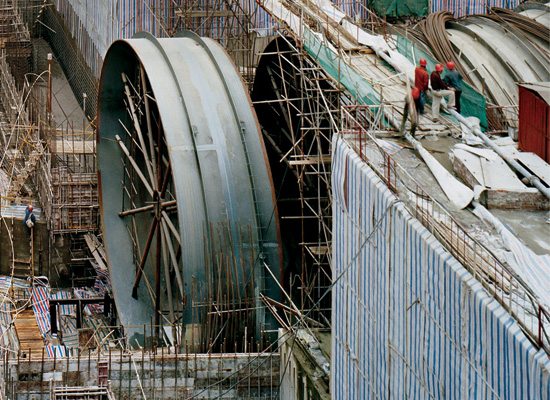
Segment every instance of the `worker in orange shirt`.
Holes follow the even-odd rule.
[[[424,106],[426,101],[426,97],[429,83],[429,75],[426,69],[427,63],[426,59],[419,59],[419,65],[415,69],[415,87],[419,89],[420,92],[418,112],[420,114],[424,114]]]

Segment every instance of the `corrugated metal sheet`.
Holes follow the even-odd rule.
[[[139,0],[113,0],[93,1],[67,0],[54,0],[55,5],[69,31],[75,39],[88,65],[92,70],[95,76],[99,77],[104,55],[112,42],[117,39],[132,37],[136,32],[147,31],[158,37],[163,37],[167,36],[160,22],[162,15],[154,15],[166,9],[169,2],[162,0],[143,1]]]
[[[550,108],[549,104],[538,96],[536,92],[525,86],[519,84],[519,127],[518,131],[519,147],[522,151],[535,153],[550,164]]]
[[[104,56],[111,43],[117,39],[130,38],[137,32],[144,31],[152,34],[156,37],[167,37],[169,28],[166,21],[174,21],[178,18],[176,14],[177,6],[181,1],[175,2],[168,0],[111,0],[93,1],[71,0],[52,0],[71,34],[75,40],[94,76],[99,77]],[[258,29],[272,28],[273,23],[269,15],[257,5],[254,0],[240,0],[242,11],[249,11],[252,16],[253,28]],[[208,21],[202,19],[203,28],[196,33],[202,36],[206,36],[218,39],[219,34],[224,28],[224,18],[216,17]],[[221,7],[220,3],[210,0],[200,0],[192,6],[197,10],[211,10],[215,7]],[[241,29],[238,26],[232,29]]]
[[[103,56],[112,41],[118,38],[120,27],[117,10],[118,5],[118,1],[112,0],[85,2],[77,0],[54,0],[54,3],[66,26],[69,31],[75,39],[80,50],[84,58],[96,77],[99,76]]]
[[[404,207],[372,171],[342,140],[334,142],[332,186],[333,190],[333,278],[336,282],[333,290],[332,319],[333,332],[331,378],[333,399],[404,398],[426,398],[548,399],[550,395],[550,361],[545,353],[534,348],[514,320],[483,288]]]

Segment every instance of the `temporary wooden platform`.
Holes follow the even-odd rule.
[[[28,309],[18,314],[14,321],[15,329],[17,334],[21,349],[25,354],[29,354],[29,348],[32,354],[42,354],[42,350],[45,348],[43,339],[34,313],[33,309]]]
[[[56,140],[55,143],[52,143],[52,151],[58,153],[63,153],[86,154],[95,154],[95,140],[89,140],[85,141],[79,140],[69,140],[66,139],[62,140]]]

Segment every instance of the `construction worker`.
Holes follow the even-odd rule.
[[[26,225],[28,234],[29,236],[31,235],[31,231],[36,221],[36,218],[33,212],[33,208],[32,204],[29,204],[26,209],[25,211],[24,224]]]
[[[404,135],[406,121],[409,116],[411,125],[410,130],[411,135],[414,136],[418,123],[418,119],[417,108],[420,102],[420,91],[416,86],[411,92],[406,95],[405,99],[405,103],[403,111],[403,115],[400,129],[400,133]]]
[[[427,61],[423,58],[419,60],[419,65],[415,69],[415,87],[419,89],[420,95],[418,105],[419,103],[418,111],[420,115],[424,114],[424,106],[426,101],[426,97],[429,83],[429,75],[426,69],[427,65]]]
[[[441,64],[436,64],[435,69],[430,76],[432,91],[432,119],[434,122],[438,120],[439,115],[441,99],[445,97],[445,96],[449,96],[448,104],[448,108],[454,109],[455,99],[455,89],[450,87],[442,80],[440,76],[444,69]]]
[[[455,64],[450,61],[445,64],[448,70],[445,75],[443,81],[450,87],[455,89],[455,100],[456,112],[461,113],[460,99],[462,91],[461,83],[463,79],[462,75],[457,71],[455,69]]]

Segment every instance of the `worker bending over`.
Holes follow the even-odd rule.
[[[430,77],[431,81],[432,93],[432,118],[434,122],[438,119],[439,115],[441,100],[444,96],[449,96],[448,104],[448,108],[454,109],[455,101],[455,89],[448,86],[442,79],[440,75],[443,71],[443,67],[441,64],[437,64],[435,68]]]
[[[405,103],[403,111],[403,115],[400,129],[400,133],[404,135],[406,121],[409,116],[411,122],[410,131],[411,135],[414,136],[418,123],[418,119],[417,108],[420,102],[420,91],[416,86],[411,92],[406,95],[405,99]]]

